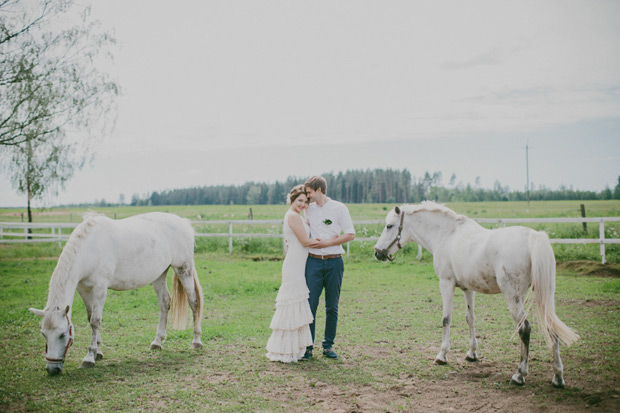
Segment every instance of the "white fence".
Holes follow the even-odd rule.
[[[68,239],[72,230],[79,223],[18,223],[0,222],[0,243],[25,243],[48,242],[58,242],[59,246]],[[600,218],[512,218],[508,219],[498,218],[483,218],[475,219],[478,223],[496,224],[505,226],[506,224],[547,223],[597,223],[599,228],[599,238],[582,238],[578,239],[560,238],[550,239],[551,243],[560,244],[599,244],[602,264],[606,263],[605,244],[620,244],[620,238],[605,238],[605,222],[620,222],[620,217],[602,217]],[[283,220],[223,220],[219,221],[191,221],[194,226],[219,225],[228,225],[228,232],[206,233],[197,232],[195,237],[223,237],[228,238],[229,248],[229,254],[233,253],[233,238],[283,238],[282,233],[258,233],[234,232],[234,225],[248,225],[261,224],[282,225]],[[378,224],[383,224],[384,220],[356,220],[353,225]],[[372,237],[362,238],[358,237],[352,242],[361,241],[376,241],[379,237]],[[36,230],[48,229],[50,233],[32,233],[28,231]],[[418,245],[418,258],[421,258],[421,247]],[[347,244],[347,255],[349,252],[349,244]]]

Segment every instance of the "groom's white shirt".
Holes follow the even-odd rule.
[[[342,203],[328,198],[326,203],[321,207],[314,202],[309,205],[305,213],[310,229],[310,238],[317,238],[325,240],[344,234],[355,234],[354,227],[347,207]],[[323,255],[342,254],[345,252],[342,245],[339,245],[318,249],[309,248],[309,252],[317,255]]]

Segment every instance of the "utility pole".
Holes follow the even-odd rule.
[[[529,144],[526,144],[526,166],[527,186],[526,190],[527,196],[527,201],[528,207],[529,209],[530,199],[530,192],[529,173]]]

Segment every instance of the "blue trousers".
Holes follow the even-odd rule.
[[[307,284],[309,291],[309,302],[314,320],[310,327],[313,343],[315,338],[315,331],[316,313],[322,291],[325,290],[325,300],[326,318],[324,338],[322,345],[325,349],[332,347],[336,334],[338,319],[338,306],[344,270],[344,266],[342,258],[328,259],[324,260],[311,257],[307,257],[305,275]]]

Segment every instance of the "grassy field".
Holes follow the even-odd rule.
[[[190,351],[191,330],[170,330],[163,351],[149,351],[149,345],[154,336],[158,318],[157,300],[151,287],[127,292],[109,291],[102,329],[104,358],[92,369],[78,369],[88,346],[90,331],[81,299],[75,299],[73,317],[77,336],[61,377],[48,377],[44,369],[44,341],[39,332],[39,319],[26,310],[31,306],[42,308],[46,302],[48,281],[56,262],[52,259],[2,259],[0,270],[0,301],[4,310],[0,313],[0,361],[4,367],[0,380],[0,409],[4,411],[179,411],[397,411],[401,410],[454,411],[579,411],[586,407],[606,410],[617,404],[620,375],[620,278],[588,277],[564,270],[557,278],[556,302],[558,315],[583,337],[575,346],[562,349],[567,389],[559,390],[551,388],[551,358],[535,325],[532,339],[530,373],[525,388],[508,385],[518,363],[518,337],[513,336],[513,325],[502,296],[476,296],[480,362],[471,364],[464,361],[468,338],[462,294],[456,292],[451,351],[447,367],[431,364],[441,341],[441,302],[437,282],[430,260],[420,262],[402,257],[390,265],[367,258],[347,259],[336,348],[342,358],[335,362],[318,356],[310,362],[285,365],[266,361],[264,350],[280,278],[281,262],[218,254],[198,254],[196,261],[206,305],[203,323],[205,348]],[[317,318],[317,342],[321,342],[324,315]]]
[[[555,201],[531,202],[528,207],[527,202],[492,202],[450,203],[444,204],[459,213],[475,218],[559,217],[580,217],[580,204],[584,204],[587,216],[592,217],[620,216],[620,200],[610,201]],[[153,211],[171,212],[183,217],[195,220],[214,220],[247,219],[251,208],[253,217],[257,220],[281,219],[288,208],[284,205],[199,205],[197,206],[179,206],[135,207],[129,206],[99,207],[91,208],[96,211],[118,219],[141,213]],[[85,212],[86,208],[52,208],[34,210],[34,221],[39,222],[81,222],[81,214]],[[353,220],[384,219],[387,212],[395,205],[389,204],[347,204]],[[0,221],[7,222],[18,222],[22,220],[22,214],[26,218],[26,210],[22,208],[0,208]]]
[[[561,347],[567,387],[561,390],[551,388],[551,353],[545,348],[535,320],[530,357],[530,374],[521,388],[508,384],[519,360],[519,341],[502,295],[477,295],[476,306],[479,363],[464,362],[469,341],[462,295],[457,289],[448,366],[432,365],[441,341],[441,299],[431,257],[426,251],[421,262],[416,261],[413,247],[401,252],[394,263],[379,263],[372,258],[372,243],[352,243],[350,256],[346,258],[336,350],[342,356],[336,362],[318,356],[310,362],[287,365],[267,361],[264,346],[270,334],[269,324],[281,275],[281,241],[269,246],[268,240],[252,240],[229,256],[225,245],[197,245],[196,263],[205,298],[203,350],[190,350],[191,330],[170,330],[163,351],[148,350],[155,334],[159,313],[155,292],[149,287],[127,292],[109,291],[102,324],[104,358],[92,369],[78,369],[87,350],[90,334],[82,301],[76,297],[72,313],[77,335],[61,376],[49,378],[44,369],[44,341],[39,332],[39,319],[26,310],[30,307],[44,308],[48,286],[60,250],[57,244],[0,246],[0,361],[4,368],[0,380],[0,411],[300,411],[539,411],[552,412],[617,411],[620,394],[620,267],[617,262],[601,266],[594,250],[594,261],[562,261],[558,267],[556,302],[558,316],[582,336],[571,348]],[[507,217],[524,215],[502,203],[449,205],[459,212],[478,217]],[[231,214],[247,214],[248,207],[203,207],[174,207],[169,210],[183,216],[210,213],[201,219],[237,219]],[[529,210],[537,216],[578,216],[578,203],[554,203]],[[390,207],[383,205],[349,206],[354,219],[381,219]],[[617,203],[598,203],[587,210],[589,216],[620,216]],[[278,219],[286,207],[253,207],[254,219]],[[321,341],[324,318],[322,304],[317,319],[317,344]],[[123,213],[130,215],[148,210],[127,208]]]

